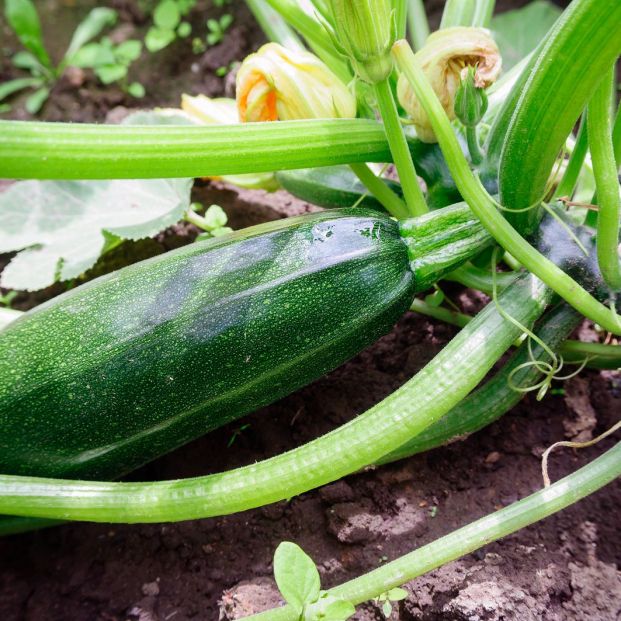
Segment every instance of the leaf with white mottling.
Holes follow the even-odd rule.
[[[0,195],[0,252],[21,251],[2,272],[0,285],[6,288],[32,291],[43,288],[58,280],[67,280],[78,276],[95,264],[106,245],[106,235],[123,239],[134,240],[151,236],[180,220],[190,204],[191,179],[158,179],[152,180],[76,181],[27,181],[15,183]]]

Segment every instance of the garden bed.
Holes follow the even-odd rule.
[[[621,408],[621,373],[587,371],[564,383],[557,383],[541,403],[530,396],[497,423],[464,440],[388,466],[366,471],[288,501],[233,516],[163,525],[108,525],[76,524],[0,539],[0,617],[12,621],[169,621],[233,619],[277,605],[280,599],[272,579],[273,551],[282,540],[294,540],[316,561],[326,588],[359,575],[494,510],[508,505],[541,488],[541,454],[546,447],[561,439],[594,437],[617,422]],[[410,597],[394,606],[393,620],[590,620],[615,621],[621,613],[620,535],[621,485],[618,480],[579,504],[406,585]],[[170,454],[133,474],[131,480],[171,479],[222,471],[263,459],[299,445],[338,426],[384,398],[424,366],[457,333],[454,328],[408,312],[390,334],[329,375],[282,400]],[[262,37],[240,1],[231,5],[236,21],[224,42],[195,58],[181,41],[148,59],[137,76],[148,88],[144,106],[176,106],[181,92],[219,95],[230,89],[231,76],[217,77],[213,72],[254,50]],[[86,74],[61,81],[42,112],[42,119],[70,121],[115,121],[138,104],[117,89],[104,89]],[[204,182],[195,189],[195,197],[205,204],[218,203],[227,211],[233,229],[302,212],[310,208],[281,191],[273,195],[260,191],[238,191],[217,182]],[[189,242],[198,233],[191,224],[175,226],[151,241],[124,244],[95,268],[94,275]],[[561,449],[550,460],[554,480],[580,467],[614,443],[606,440],[593,449]],[[125,20],[117,28],[119,38],[145,27],[132,2],[115,2]],[[69,29],[75,24],[53,16],[77,13],[85,6],[58,8],[54,2],[43,3],[43,23]],[[478,310],[483,301],[455,285],[445,291],[467,311]],[[14,307],[24,310],[63,290],[58,284],[42,293],[18,296]],[[360,608],[354,620],[384,619],[379,606],[370,603]],[[27,118],[19,101],[5,118]],[[9,77],[8,63],[4,59],[0,79]],[[500,9],[525,3],[498,2]],[[588,341],[590,328],[585,324],[581,337]],[[431,2],[437,13],[441,2]]]

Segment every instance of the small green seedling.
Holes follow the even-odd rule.
[[[235,430],[231,436],[230,440],[227,444],[227,448],[229,448],[233,445],[236,440],[244,431],[250,427],[250,424],[244,424]]]
[[[381,605],[382,611],[386,619],[391,617],[393,609],[393,603],[399,601],[403,600],[408,597],[408,593],[405,589],[399,588],[394,588],[381,594],[373,600],[377,605]]]
[[[274,572],[276,583],[285,601],[294,609],[300,621],[344,621],[352,616],[355,612],[355,607],[349,602],[335,597],[320,589],[320,577],[317,569],[312,559],[297,545],[291,542],[283,542],[277,548],[274,558]]]
[[[191,24],[183,19],[191,10],[196,5],[196,0],[161,0],[156,7],[153,13],[153,25],[146,34],[145,41],[146,48],[151,52],[156,52],[168,46],[178,38],[187,38],[192,33],[192,28]]]
[[[26,110],[31,114],[36,114],[46,102],[52,87],[68,67],[92,68],[104,84],[124,79],[129,65],[140,55],[140,43],[133,41],[127,41],[115,47],[104,43],[89,43],[105,29],[116,22],[117,12],[109,8],[94,8],[77,27],[62,60],[58,65],[54,64],[44,44],[40,21],[34,3],[30,0],[6,0],[5,15],[8,23],[25,49],[14,55],[13,64],[18,68],[28,72],[30,77],[17,78],[0,85],[0,102],[14,94],[27,89],[35,89],[26,101]],[[141,84],[135,83],[125,89],[131,96],[141,96],[145,93]]]
[[[223,41],[226,32],[233,22],[233,16],[227,13],[223,15],[218,19],[211,19],[207,20],[207,26],[208,32],[206,38],[207,46],[213,46]]]
[[[185,220],[193,224],[199,228],[204,232],[197,236],[196,241],[200,241],[214,237],[218,237],[232,232],[231,228],[226,226],[228,219],[227,215],[221,207],[217,205],[211,205],[206,211],[204,217],[196,212],[202,209],[201,203],[192,203],[189,210],[185,213]]]
[[[13,301],[18,295],[17,291],[9,291],[5,294],[0,294],[0,305],[10,309]]]

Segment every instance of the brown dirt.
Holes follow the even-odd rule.
[[[76,524],[0,540],[0,618],[9,621],[173,621],[232,619],[278,604],[279,597],[271,577],[273,551],[282,540],[295,540],[317,561],[325,588],[347,580],[405,553],[499,507],[510,504],[541,487],[540,455],[543,448],[567,435],[586,437],[609,428],[621,414],[621,374],[586,372],[540,403],[529,397],[501,420],[465,441],[347,479],[282,503],[232,516],[177,524],[138,526]],[[621,487],[619,481],[565,511],[406,585],[410,596],[396,607],[392,618],[404,621],[583,621],[619,621],[621,617],[620,527]],[[407,313],[391,333],[341,368],[277,403],[166,456],[135,473],[132,478],[144,480],[184,477],[229,469],[282,452],[326,432],[378,402],[415,373],[456,333],[453,328]],[[236,192],[219,184],[201,184],[196,191],[198,201],[223,204],[236,228],[308,209],[283,193]],[[46,119],[101,120],[112,106],[134,103],[100,92],[88,81],[82,89],[55,92],[43,115]],[[152,104],[173,105],[181,89],[221,94],[225,81],[187,70],[187,54],[154,56],[161,63],[158,75],[174,75],[170,82],[156,80]],[[124,245],[97,267],[92,275],[191,241],[194,229],[185,225],[174,227],[154,240]],[[584,451],[561,450],[552,459],[551,475],[556,479],[588,462],[612,444],[611,439]],[[243,13],[229,47],[231,58],[241,58],[259,38]],[[36,296],[21,296],[16,306],[25,309],[64,289],[60,285]],[[369,621],[384,618],[374,603],[361,607],[354,619]],[[127,18],[140,27],[132,2],[124,2]],[[215,52],[211,63],[219,66],[222,60]]]

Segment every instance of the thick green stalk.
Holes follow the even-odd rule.
[[[391,215],[398,219],[405,219],[409,217],[409,213],[407,207],[401,198],[388,186],[365,164],[352,164],[350,167],[359,179],[365,186],[382,204]]]
[[[441,29],[459,26],[470,26],[475,10],[476,0],[446,0],[444,8],[440,27]]]
[[[408,26],[409,32],[413,45],[416,50],[420,50],[424,45],[430,33],[429,25],[424,5],[423,0],[409,0],[408,15]]]
[[[468,148],[471,159],[473,165],[477,166],[481,163],[483,159],[483,155],[480,148],[477,135],[477,127],[466,127],[466,135]]]
[[[615,81],[613,67],[595,91],[589,104],[587,118],[589,143],[598,198],[597,239],[596,244],[599,268],[606,283],[613,291],[621,290],[621,264],[618,251],[621,204],[619,193],[618,171],[615,159],[612,137],[611,110]]]
[[[489,28],[491,20],[494,11],[496,0],[477,0],[471,24],[474,27],[480,27]]]
[[[428,208],[421,188],[419,184],[415,168],[400,121],[388,78],[374,85],[381,116],[384,124],[387,138],[397,170],[407,206],[412,216],[421,215],[427,212]]]
[[[543,43],[525,79],[520,82],[515,93],[515,106],[507,105],[490,138],[492,155],[500,141],[499,190],[502,204],[513,209],[523,209],[537,203],[542,199],[554,163],[568,135],[603,77],[621,53],[621,2],[607,2],[600,0],[574,0],[559,19]],[[538,219],[537,208],[518,213],[511,213],[507,217],[520,233],[526,234],[536,228]]]
[[[362,162],[386,162],[392,159],[382,126],[375,121],[359,119],[333,119],[201,126],[137,126],[0,121],[0,178],[47,179],[93,179],[194,177],[263,172]]]
[[[259,25],[269,40],[280,44],[290,50],[305,51],[306,49],[302,42],[297,35],[287,24],[281,16],[268,4],[266,0],[246,0],[246,3],[253,14]]]
[[[588,150],[588,135],[586,118],[588,114],[585,112],[581,120],[575,144],[562,179],[554,193],[554,198],[568,197],[571,199],[575,190]]]
[[[397,38],[405,38],[406,34],[407,26],[407,22],[408,0],[395,0],[395,12],[396,32]]]
[[[353,580],[329,590],[329,594],[357,604],[370,600],[385,592],[458,558],[547,517],[575,503],[608,484],[621,475],[621,442],[602,455],[577,471],[521,500],[476,521]],[[297,621],[299,613],[288,606],[244,618],[248,621]]]
[[[478,290],[490,295],[493,290],[493,282],[492,273],[488,270],[482,269],[470,264],[466,264],[461,266],[443,279],[446,280],[457,282],[466,287]],[[496,282],[499,290],[505,288],[512,280],[514,275],[510,273],[501,273],[496,274]]]
[[[514,387],[527,388],[540,384],[542,373],[536,364],[527,364],[532,360],[528,342],[523,342],[497,374],[480,388],[469,395],[441,419],[422,433],[380,460],[379,464],[387,463],[429,450],[457,439],[462,439],[495,421],[516,405],[523,397],[525,392],[517,391]],[[555,353],[562,342],[580,322],[581,316],[567,305],[563,304],[546,315],[536,331],[537,336]],[[551,361],[540,345],[534,343],[532,350],[534,360]],[[468,317],[456,313],[457,320],[465,325],[469,322]]]
[[[615,370],[621,369],[621,345],[614,345],[598,343],[590,343],[573,340],[567,340],[560,347],[559,352],[563,357],[564,361],[569,364],[581,364],[588,358],[587,367],[596,369]]]
[[[233,513],[289,498],[338,479],[376,461],[401,445],[404,437],[414,437],[435,422],[467,395],[483,378],[496,361],[520,333],[520,329],[499,312],[492,302],[420,372],[386,399],[349,423],[318,439],[282,455],[232,471],[192,479],[151,483],[116,483],[58,480],[41,478],[0,475],[0,512],[12,515],[106,522],[155,522],[184,520]],[[533,276],[524,275],[498,297],[503,310],[523,324],[529,325],[540,315],[551,296],[551,291]]]
[[[538,251],[523,237],[517,232],[498,210],[494,201],[470,169],[444,110],[422,71],[417,64],[412,51],[406,41],[398,41],[392,51],[399,67],[410,84],[430,119],[449,168],[460,193],[488,231],[498,243],[525,267],[540,278],[577,310],[604,328],[616,334],[621,334],[621,322],[615,313],[593,297],[572,278]]]

